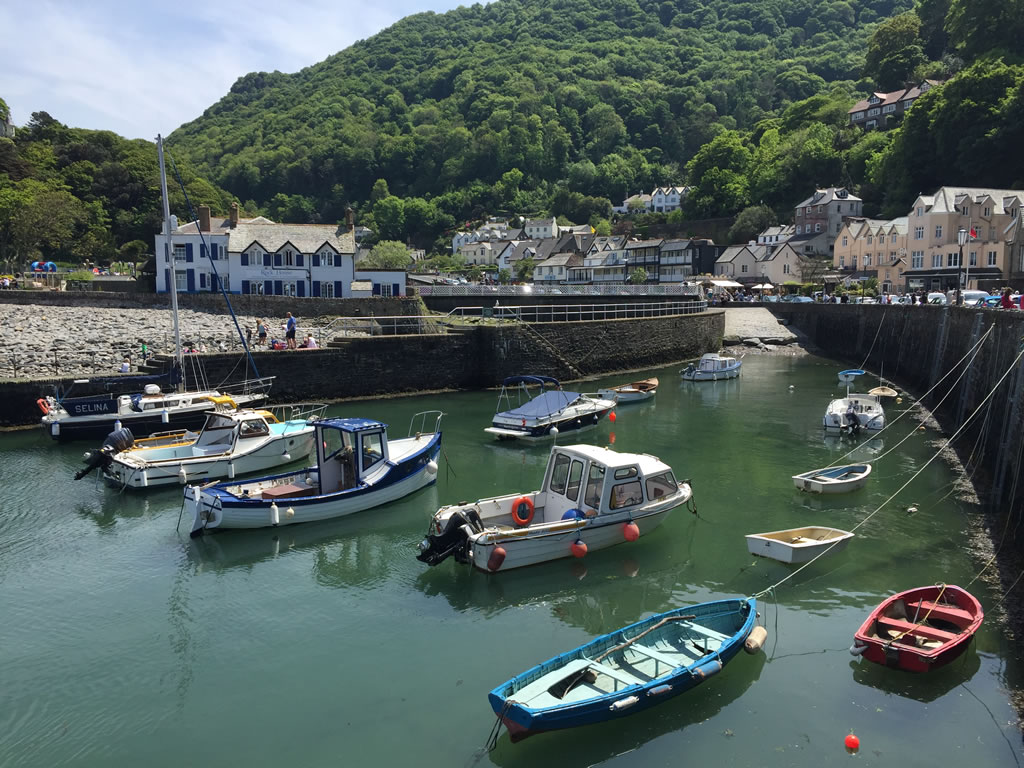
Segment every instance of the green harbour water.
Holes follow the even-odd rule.
[[[821,559],[787,582],[759,609],[770,633],[764,654],[739,656],[707,683],[646,712],[598,726],[546,734],[512,745],[504,730],[493,753],[481,751],[494,721],[485,694],[499,683],[545,659],[652,613],[691,603],[759,592],[794,568],[748,555],[743,534],[818,523],[850,530],[931,458],[938,433],[923,430],[877,464],[865,490],[829,498],[799,493],[789,476],[837,461],[853,444],[823,435],[820,416],[838,387],[839,363],[816,357],[750,356],[738,381],[682,383],[677,366],[587,382],[584,391],[654,374],[662,380],[654,402],[618,408],[616,422],[559,438],[654,454],[692,481],[700,517],[678,508],[656,531],[634,543],[517,571],[486,575],[449,560],[432,570],[414,558],[430,515],[442,504],[538,488],[550,447],[498,443],[482,432],[493,414],[497,392],[458,393],[338,404],[329,413],[382,419],[399,438],[417,410],[443,409],[443,452],[437,484],[393,505],[324,523],[188,538],[186,519],[176,533],[182,489],[120,494],[92,480],[72,480],[87,444],[57,446],[39,430],[0,435],[3,496],[0,510],[0,766],[446,766],[645,765],[818,766],[859,763],[880,766],[1019,766],[1024,750],[1007,689],[1022,685],[1022,673],[999,621],[998,591],[979,580],[969,586],[987,610],[987,620],[967,653],[949,667],[922,677],[885,669],[848,655],[854,632],[872,607],[891,592],[940,581],[966,586],[983,565],[965,546],[969,515],[980,514],[950,493],[956,474],[939,459],[865,525],[843,553]],[[861,440],[851,460],[871,461],[917,426],[906,417],[878,440]],[[847,755],[842,740],[852,729],[862,740],[858,756]],[[890,422],[911,402],[886,406]]]

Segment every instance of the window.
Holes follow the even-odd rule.
[[[890,237],[890,242],[894,245],[897,241],[897,235],[896,233],[892,233]]]
[[[795,234],[799,235],[800,233],[801,235],[801,225],[796,225]]]
[[[821,224],[816,222],[814,226],[815,228],[814,230],[816,233],[821,231]]]
[[[187,270],[175,270],[175,286],[177,291],[187,291]]]
[[[240,437],[244,438],[264,435],[268,435],[269,431],[265,421],[258,419],[244,420],[241,424],[239,430]]]
[[[922,240],[924,237],[924,227],[915,227],[914,236],[914,240]]]
[[[896,108],[896,104],[887,104],[882,107],[882,113],[891,113],[895,112]]]
[[[786,262],[783,266],[783,273],[788,275],[789,273],[790,275],[790,265]]]
[[[678,490],[678,486],[671,471],[650,477],[646,481],[647,496],[649,500],[654,500],[674,493]]]
[[[603,488],[605,469],[602,465],[592,464],[589,471],[584,498],[584,503],[588,506],[594,508],[600,508],[601,498],[601,493]]]
[[[962,206],[959,210],[959,213],[963,216],[968,216],[969,214],[969,207],[965,205],[966,206]]]
[[[574,501],[578,499],[582,474],[583,462],[578,460],[574,460],[570,470],[566,494],[567,498]]]
[[[845,247],[848,245],[848,237],[844,235],[842,238],[842,246]]]
[[[173,254],[174,261],[185,261],[186,257],[186,246],[181,244],[176,244],[174,247],[174,256]]]
[[[936,225],[935,230],[935,239],[941,239],[943,235],[942,225]]]
[[[375,282],[374,286],[377,290],[375,292],[376,295],[380,295],[382,297],[392,297],[392,288],[391,284],[376,284]],[[553,268],[549,268],[549,270],[553,270]]]
[[[912,263],[911,265],[912,269],[922,269],[924,262],[924,251],[913,251],[912,254]]]
[[[958,252],[952,252],[947,255],[947,267],[960,267],[960,258]]]
[[[876,107],[877,108],[872,108],[868,110],[868,116],[871,117],[876,116],[880,114],[880,109]]]
[[[643,493],[641,483],[637,480],[620,484],[613,486],[609,505],[610,509],[618,509],[639,504],[643,502]]]
[[[845,257],[842,255],[840,255],[839,260],[839,266],[840,268],[844,268],[845,264]]]
[[[877,125],[877,121],[875,120],[870,120],[866,122],[865,127],[869,129],[874,129]]]
[[[381,432],[373,432],[362,435],[361,439],[362,447],[362,471],[364,472],[383,459],[382,436]]]
[[[986,218],[991,216],[991,207],[987,206],[983,208],[983,217],[987,217]]]
[[[916,217],[920,217],[922,216],[924,211],[923,207],[917,207],[915,213]]]
[[[549,484],[549,488],[552,492],[564,495],[567,486],[568,476],[571,461],[570,457],[564,454],[558,454],[553,467]]]
[[[863,111],[858,111],[853,114],[853,120],[861,120],[865,117],[865,112]]]
[[[851,256],[851,261],[850,265],[851,269],[857,269],[857,257],[855,254]]]
[[[292,297],[296,296],[296,282],[283,282],[282,287],[282,295]]]
[[[863,267],[866,268],[871,266],[872,260],[872,253],[865,253],[863,260]]]
[[[823,206],[819,204],[817,207],[817,211],[818,213],[822,213],[823,211]]]
[[[904,110],[909,110],[912,105],[914,100],[912,99],[908,99],[903,101],[903,104]]]
[[[806,206],[806,212],[808,215],[812,213],[812,206]]]
[[[873,236],[869,234],[867,237],[867,244],[872,244],[873,242]]]
[[[294,266],[294,254],[292,250],[286,249],[283,255],[283,266],[290,267]],[[284,295],[292,295],[287,293]]]
[[[997,251],[993,250],[989,250],[987,257],[987,266],[997,266]]]
[[[977,266],[977,251],[969,251],[969,260],[968,262],[969,266]]]
[[[329,281],[321,283],[321,297],[331,299],[335,298],[334,291],[334,283]]]
[[[741,266],[741,272],[744,273],[748,272],[748,265],[745,264]]]

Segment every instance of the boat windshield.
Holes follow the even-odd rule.
[[[600,509],[601,498],[604,482],[605,468],[598,464],[592,463],[589,470],[584,499],[586,505],[595,509]]]
[[[337,429],[326,429],[321,430],[323,447],[323,455],[326,460],[335,457],[340,451],[349,454],[353,452],[353,437],[350,433]]]
[[[560,453],[555,456],[549,483],[549,490],[556,493],[565,495],[571,459],[568,455]]]
[[[678,488],[674,477],[672,471],[669,471],[647,478],[646,483],[646,487],[648,499],[653,500],[675,493]]]

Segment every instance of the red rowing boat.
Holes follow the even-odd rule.
[[[910,589],[887,598],[874,610],[856,633],[851,652],[875,663],[914,672],[925,672],[945,665],[957,658],[966,648],[983,621],[984,613],[978,600],[965,590],[954,585],[935,585]]]

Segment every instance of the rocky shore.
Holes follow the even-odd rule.
[[[118,372],[125,357],[129,358],[133,373],[142,362],[141,347],[145,342],[151,354],[174,352],[174,339],[171,313],[161,309],[71,307],[36,305],[0,305],[0,341],[7,352],[0,361],[0,378],[27,378],[57,376],[93,376]],[[181,310],[179,316],[182,345],[199,351],[224,352],[242,349],[231,315]],[[283,338],[284,317],[265,317],[270,335]],[[238,320],[244,333],[247,328],[254,328],[257,318],[239,315]],[[300,334],[306,325],[316,325],[319,321],[298,317]]]

